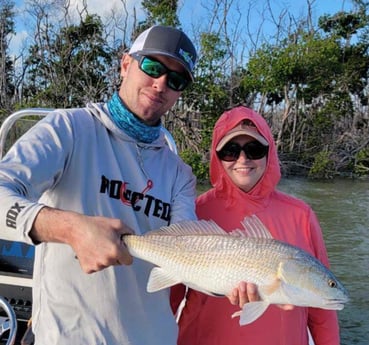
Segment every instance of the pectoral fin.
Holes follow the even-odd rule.
[[[254,302],[246,303],[243,308],[243,309],[238,312],[234,313],[232,316],[232,318],[239,316],[240,316],[240,320],[239,322],[241,326],[244,325],[249,324],[253,322],[257,319],[265,312],[269,305],[269,303],[265,301],[257,301],[259,302]]]
[[[147,285],[147,291],[150,292],[155,292],[172,286],[181,283],[181,281],[180,281],[171,275],[166,272],[161,268],[160,267],[156,267],[151,270],[151,271]]]
[[[262,290],[264,294],[268,295],[268,296],[273,294],[274,293],[279,289],[281,288],[281,280],[277,277],[271,284],[262,286],[261,285],[260,290]]]

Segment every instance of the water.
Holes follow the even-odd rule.
[[[369,227],[369,182],[346,180],[340,180],[332,182],[317,182],[300,179],[283,179],[279,187],[283,191],[301,198],[311,205],[319,218],[327,248],[332,270],[345,286],[350,293],[350,301],[343,310],[338,312],[341,334],[341,345],[369,345],[369,339]]]

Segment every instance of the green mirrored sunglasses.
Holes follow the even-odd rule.
[[[191,82],[188,76],[184,73],[180,73],[169,69],[159,61],[151,57],[146,56],[137,54],[130,55],[137,61],[140,69],[142,71],[149,76],[153,78],[158,78],[167,73],[167,86],[171,89],[178,92],[183,91]]]

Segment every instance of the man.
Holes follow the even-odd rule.
[[[36,245],[33,297],[33,328],[36,345],[154,344],[176,344],[177,328],[169,306],[168,290],[151,294],[146,292],[146,284],[152,265],[140,260],[132,260],[122,240],[122,234],[134,232],[138,234],[183,220],[194,219],[195,179],[189,167],[169,150],[162,132],[160,119],[174,104],[193,79],[196,51],[191,41],[182,31],[166,26],[153,26],[139,36],[121,62],[122,83],[119,91],[105,104],[88,104],[85,108],[56,110],[29,130],[9,151],[0,163],[0,196],[1,237]]]

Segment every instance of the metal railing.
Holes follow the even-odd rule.
[[[27,109],[21,110],[11,114],[5,119],[0,128],[0,157],[1,159],[4,153],[6,140],[9,132],[16,122],[21,119],[26,117],[33,116],[45,117],[49,113],[55,109],[41,108],[29,108]],[[161,129],[164,134],[167,143],[171,151],[177,154],[177,148],[174,140],[172,136],[169,131],[165,128],[161,126]]]

